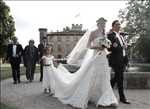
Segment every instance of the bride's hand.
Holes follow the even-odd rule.
[[[99,49],[100,51],[104,49],[104,48],[105,47],[102,46],[98,47],[98,51]]]
[[[97,50],[103,50],[105,48],[101,46],[93,46],[89,48]]]

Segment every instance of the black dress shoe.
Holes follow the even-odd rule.
[[[13,84],[17,84],[16,80],[15,82],[14,80]]]
[[[19,81],[18,79],[18,83],[21,83],[20,79]]]
[[[29,82],[32,82],[32,80],[29,80]]]
[[[42,82],[42,79],[40,79],[40,82]]]
[[[90,101],[88,101],[89,106],[91,104],[93,103]]]
[[[125,100],[121,100],[119,101],[125,104],[131,104],[129,101]]]

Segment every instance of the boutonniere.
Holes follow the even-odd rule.
[[[115,41],[113,44],[113,47],[115,47],[115,49],[118,45]]]

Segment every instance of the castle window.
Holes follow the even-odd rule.
[[[61,42],[62,40],[61,36],[57,36],[57,41]]]
[[[61,45],[59,45],[57,46],[58,52],[62,52],[62,48]]]
[[[70,41],[70,36],[66,36],[66,41]]]
[[[78,42],[76,41],[78,41],[78,37],[76,35],[74,38],[74,41]]]
[[[71,45],[70,44],[66,44],[66,50],[67,56],[69,54],[71,49]]]

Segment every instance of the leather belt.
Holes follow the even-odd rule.
[[[46,64],[43,66],[51,66],[51,64]]]

